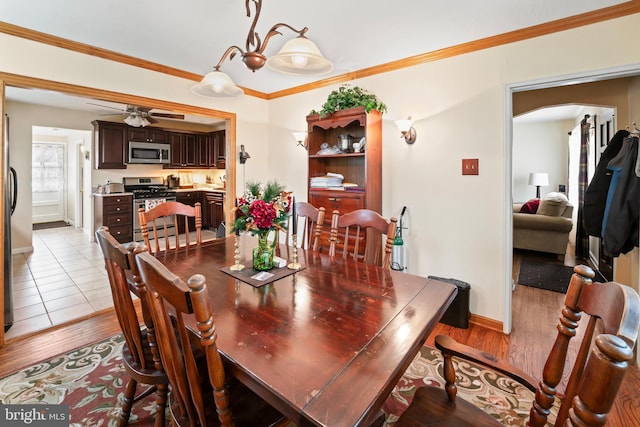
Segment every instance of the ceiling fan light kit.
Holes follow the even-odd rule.
[[[126,117],[125,116],[124,122],[129,125],[133,127],[144,127],[150,124],[151,124],[151,122],[141,115],[136,113],[133,113]]]
[[[284,74],[313,75],[325,74],[333,71],[333,65],[330,61],[323,57],[318,48],[313,42],[305,37],[308,27],[298,30],[287,24],[279,23],[271,27],[263,41],[255,30],[260,15],[262,0],[245,0],[247,17],[251,17],[250,3],[255,4],[256,12],[246,40],[245,51],[234,45],[229,47],[224,53],[212,72],[206,74],[202,80],[191,88],[192,92],[200,96],[225,98],[238,96],[245,92],[237,86],[228,75],[220,71],[220,67],[227,57],[231,60],[239,53],[242,61],[247,68],[254,72],[260,69],[266,64],[270,69]],[[297,38],[290,40],[285,44],[277,55],[267,58],[263,53],[271,37],[282,34],[279,30],[282,26],[298,34]]]

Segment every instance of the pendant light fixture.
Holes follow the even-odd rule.
[[[221,65],[227,58],[232,59],[239,54],[244,65],[253,72],[262,68],[265,64],[271,69],[278,72],[288,74],[311,75],[327,74],[333,70],[333,65],[330,61],[323,57],[315,43],[305,37],[308,27],[298,30],[287,24],[279,23],[271,27],[263,41],[255,30],[260,15],[262,0],[245,0],[247,17],[251,17],[250,3],[254,4],[256,9],[254,18],[248,34],[244,50],[234,45],[228,48],[212,71],[206,74],[202,80],[191,88],[192,92],[198,95],[209,97],[236,97],[243,93],[242,89],[237,86],[228,75],[220,70]],[[298,35],[295,39],[289,40],[275,56],[268,58],[263,53],[271,37],[282,34],[278,29],[284,26]]]

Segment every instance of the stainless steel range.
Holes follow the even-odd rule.
[[[170,189],[165,185],[162,177],[123,177],[124,191],[133,193],[133,207],[134,225],[133,229],[135,241],[142,241],[142,236],[138,214],[138,210],[141,208],[147,209],[160,203],[176,200],[176,192]],[[168,235],[175,235],[175,231],[171,225],[168,231]],[[165,237],[161,235],[158,237]]]

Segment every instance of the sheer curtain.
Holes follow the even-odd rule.
[[[32,192],[55,192],[63,189],[64,185],[64,145],[58,144],[34,143],[32,146]]]

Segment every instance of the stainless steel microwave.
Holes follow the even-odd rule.
[[[169,164],[170,160],[170,144],[141,142],[131,141],[129,144],[128,163],[133,164]]]

